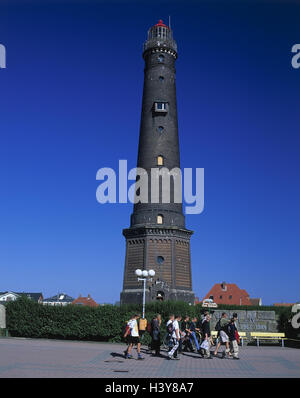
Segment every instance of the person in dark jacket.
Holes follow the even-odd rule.
[[[194,317],[191,322],[189,327],[190,337],[190,343],[194,342],[194,343],[196,347],[197,352],[200,353],[200,347],[199,343],[197,339],[196,332],[197,319],[198,318]]]
[[[204,357],[203,351],[201,350],[204,350],[207,359],[212,359],[212,357],[210,353],[211,342],[211,338],[210,321],[211,318],[209,314],[207,314],[204,319],[202,324],[202,328],[204,339],[201,345],[200,355],[203,357]]]
[[[180,336],[181,336],[179,344],[178,352],[181,353],[182,353],[183,349],[183,343],[187,333],[186,330],[186,329],[188,326],[189,317],[187,316],[186,315],[180,323]]]
[[[233,353],[233,359],[237,360],[240,359],[238,355],[239,351],[238,344],[236,339],[236,335],[237,329],[235,324],[236,318],[231,318],[230,322],[228,325],[227,330],[230,343],[230,346]]]
[[[152,339],[151,344],[151,350],[155,350],[155,354],[152,355],[154,356],[160,356],[160,347],[161,343],[160,338],[160,330],[161,320],[161,316],[162,315],[158,314],[152,319],[151,324],[151,335]]]
[[[182,351],[182,345],[183,347],[183,351],[186,352],[189,350],[190,352],[194,352],[193,347],[190,341],[190,331],[189,327],[190,323],[190,318],[189,316],[185,316],[184,320],[181,323],[182,340],[181,338],[182,343],[179,351]]]

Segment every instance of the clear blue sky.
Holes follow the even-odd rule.
[[[122,229],[129,227],[132,204],[100,205],[96,200],[96,171],[103,166],[117,168],[119,159],[127,159],[130,168],[136,165],[143,82],[142,46],[148,29],[161,18],[167,22],[169,14],[180,54],[176,64],[179,127],[182,167],[203,167],[205,171],[205,208],[203,214],[186,216],[187,227],[195,231],[191,241],[193,285],[196,295],[203,297],[215,282],[236,283],[253,297],[262,297],[264,305],[280,301],[293,302],[299,300],[300,254],[300,140],[299,136],[300,70],[291,68],[291,46],[300,42],[299,17],[300,3],[284,1],[150,1],[28,1],[2,0],[0,6],[0,42],[7,48],[7,69],[0,69],[0,202],[0,291],[42,291],[45,298],[61,291],[73,296],[90,294],[99,302],[116,302],[122,287],[125,247]]]

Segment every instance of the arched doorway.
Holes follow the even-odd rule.
[[[165,295],[163,291],[158,291],[156,295],[156,300],[159,301],[164,301],[164,299]]]

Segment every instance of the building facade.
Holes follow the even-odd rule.
[[[223,282],[221,283],[216,283],[208,293],[204,296],[202,300],[210,299],[217,304],[238,305],[261,306],[262,302],[261,298],[251,298],[247,291],[239,288],[236,284]]]
[[[78,295],[80,296],[71,303],[74,305],[79,305],[93,307],[97,307],[100,305],[95,302],[90,295],[89,293],[87,297],[82,297],[84,296]]]
[[[19,292],[15,292],[8,291],[4,292],[0,292],[0,303],[3,302],[1,303],[12,301],[14,301],[21,297],[25,297],[33,301],[40,303],[42,303],[43,299],[43,297],[42,293],[37,293]]]
[[[74,300],[74,298],[64,293],[58,293],[57,295],[44,299],[43,302],[44,305],[61,306],[63,306],[71,304]]]
[[[135,274],[135,269],[148,270],[153,269],[156,274],[152,281],[147,283],[146,296],[146,301],[161,300],[180,300],[194,304],[194,296],[192,285],[190,245],[190,239],[193,232],[185,228],[185,217],[182,210],[182,204],[178,199],[178,192],[182,193],[178,177],[180,170],[180,162],[176,95],[175,64],[177,57],[177,45],[173,37],[172,30],[160,20],[156,25],[149,29],[148,36],[143,48],[143,57],[145,62],[143,95],[137,165],[140,170],[144,170],[148,177],[147,197],[136,201],[131,218],[130,227],[122,231],[126,241],[126,251],[123,290],[121,294],[121,303],[140,303],[143,295],[142,286]],[[154,189],[152,183],[151,172],[154,168],[162,175],[167,169],[170,185],[163,183],[163,177],[159,177],[157,198],[153,200]],[[143,178],[139,175],[137,182]]]

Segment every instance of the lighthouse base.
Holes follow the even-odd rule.
[[[166,289],[159,287],[155,288],[151,287],[146,289],[145,298],[146,303],[158,301],[160,302],[165,301],[178,301],[185,302],[191,305],[194,305],[195,295],[193,291],[173,289],[172,290]],[[143,300],[143,289],[126,289],[121,292],[120,297],[120,301],[121,305],[132,304],[142,304]]]

